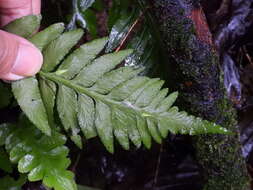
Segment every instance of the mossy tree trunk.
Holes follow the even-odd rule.
[[[243,190],[248,188],[248,178],[245,163],[242,157],[237,128],[236,112],[228,100],[224,90],[222,73],[220,69],[219,60],[215,49],[212,44],[212,37],[207,26],[204,15],[200,6],[198,0],[154,0],[150,3],[156,20],[159,26],[159,30],[168,58],[167,63],[170,69],[170,79],[172,87],[180,92],[179,105],[191,113],[220,124],[230,130],[234,132],[234,135],[227,136],[219,135],[202,136],[195,139],[196,141],[197,157],[203,168],[205,180],[204,190]]]

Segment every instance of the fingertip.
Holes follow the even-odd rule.
[[[10,72],[13,74],[26,77],[35,75],[40,69],[42,65],[43,61],[43,57],[40,51],[32,44],[31,43],[29,44],[20,43],[17,56],[13,66]]]
[[[0,79],[9,80],[18,80],[23,78],[26,77],[35,75],[40,69],[42,65],[43,61],[43,57],[39,49],[36,48],[32,43],[25,39],[15,35],[6,32],[0,31],[0,42],[3,41],[0,44]]]
[[[41,12],[41,0],[33,0],[32,3],[32,13],[36,15],[39,15]]]

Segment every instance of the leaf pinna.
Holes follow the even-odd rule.
[[[64,27],[60,24],[56,24],[36,34],[30,40],[42,50],[44,58],[44,64],[42,70],[37,76],[15,82],[13,85],[13,92],[20,106],[30,120],[40,129],[45,133],[50,135],[52,130],[55,126],[54,121],[55,111],[56,109],[64,129],[69,133],[72,140],[80,147],[82,146],[82,136],[88,139],[98,136],[101,140],[109,152],[114,152],[114,139],[115,137],[123,148],[128,150],[130,147],[130,140],[135,146],[140,147],[142,143],[149,149],[153,138],[157,143],[161,143],[162,138],[166,138],[168,133],[179,134],[188,134],[193,135],[211,133],[228,134],[227,130],[213,123],[189,115],[185,112],[180,112],[177,107],[172,106],[178,95],[177,91],[168,95],[168,89],[162,89],[164,81],[157,79],[153,79],[137,75],[143,70],[130,67],[119,67],[122,61],[133,52],[130,50],[124,50],[100,56],[103,49],[107,42],[107,38],[98,39],[83,45],[76,50],[72,51],[73,47],[82,36],[82,32],[80,29],[62,33]],[[19,33],[12,26],[10,32]],[[26,27],[23,20],[23,27]]]
[[[77,190],[76,184],[74,180],[74,174],[66,169],[70,165],[70,161],[67,157],[69,150],[64,144],[66,143],[66,137],[56,131],[52,131],[51,136],[45,135],[33,125],[23,115],[17,125],[10,124],[6,124],[0,125],[0,137],[1,141],[5,144],[5,148],[9,154],[10,161],[18,165],[18,171],[21,173],[28,173],[28,179],[33,182],[42,180],[43,184],[50,188],[54,188],[56,190]],[[0,184],[0,190],[2,185]],[[22,184],[19,189],[21,189]]]

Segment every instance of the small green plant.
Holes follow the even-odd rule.
[[[67,189],[71,190],[76,188],[75,182],[73,180],[73,173],[66,170],[70,163],[70,161],[67,157],[68,153],[68,148],[64,145],[66,141],[65,136],[57,132],[53,132],[50,136],[44,135],[41,131],[35,128],[24,116],[17,125],[5,124],[0,126],[1,133],[0,138],[4,139],[5,148],[9,154],[10,160],[13,163],[18,164],[18,171],[21,173],[28,173],[28,179],[31,181],[37,181],[42,180],[45,185],[49,187],[53,187],[58,190],[63,189]]]
[[[227,130],[211,122],[189,115],[185,112],[181,112],[173,105],[178,95],[177,91],[168,95],[168,89],[162,88],[164,82],[157,78],[153,79],[138,75],[143,70],[132,67],[119,67],[120,63],[133,52],[129,49],[103,55],[103,51],[108,39],[104,38],[94,40],[81,46],[75,50],[72,49],[82,37],[83,31],[78,29],[67,32],[63,32],[65,28],[63,24],[55,24],[38,33],[33,35],[40,25],[41,16],[27,16],[11,23],[5,27],[6,31],[25,37],[33,43],[43,52],[44,62],[42,69],[35,77],[28,78],[12,83],[12,90],[15,97],[24,114],[16,125],[6,124],[0,126],[0,145],[5,145],[5,149],[9,154],[11,162],[18,164],[18,172],[27,174],[30,181],[42,181],[45,186],[59,190],[77,190],[73,173],[67,170],[71,161],[67,158],[69,149],[65,146],[66,140],[65,133],[79,148],[83,147],[83,139],[87,140],[98,136],[109,152],[114,153],[114,138],[126,150],[130,150],[130,141],[138,148],[143,144],[147,149],[151,147],[152,139],[159,143],[170,133],[177,134],[188,134],[193,135],[214,133],[219,134],[230,134]]]

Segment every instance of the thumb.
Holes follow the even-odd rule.
[[[18,80],[28,76],[32,76],[36,74],[40,69],[42,65],[43,59],[41,52],[31,43],[28,41],[18,36],[0,30],[0,79],[9,80]]]

